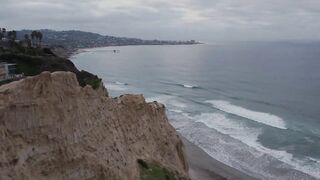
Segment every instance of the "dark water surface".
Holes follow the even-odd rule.
[[[320,178],[320,44],[316,43],[239,43],[235,44],[178,46],[141,46],[113,47],[89,49],[71,58],[78,68],[98,74],[102,78],[112,96],[127,93],[133,93],[144,94],[148,101],[156,100],[166,104],[168,111],[168,115],[173,126],[188,139],[203,149],[214,158],[249,174],[265,179],[309,179],[309,177],[298,176],[290,169],[296,169]],[[113,48],[121,51],[116,53],[112,52]],[[283,167],[284,171],[278,170]]]

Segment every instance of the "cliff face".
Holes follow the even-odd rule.
[[[90,86],[80,87],[74,73],[66,72],[59,72],[51,73],[45,72],[37,76],[0,86],[0,179],[111,179],[132,180],[139,179],[139,165],[136,160],[141,159],[147,162],[158,164],[168,169],[181,177],[187,178],[188,166],[184,158],[183,145],[174,128],[169,125],[165,112],[164,106],[156,102],[146,103],[142,95],[126,95],[116,98],[107,97],[105,89],[93,90]]]

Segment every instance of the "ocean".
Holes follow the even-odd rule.
[[[211,45],[165,46],[131,46],[85,49],[71,58],[78,68],[94,73],[101,77],[111,96],[131,93],[144,95],[147,101],[158,101],[165,104],[170,122],[180,133],[190,141],[201,148],[212,157],[226,164],[250,175],[264,179],[310,179],[292,170],[297,170],[320,179],[320,43],[314,42],[244,42],[242,43],[224,43]]]

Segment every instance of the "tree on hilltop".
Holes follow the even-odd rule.
[[[14,31],[9,31],[7,32],[7,36],[9,40],[10,45],[13,47],[14,46],[17,35],[17,32],[13,30]]]
[[[34,40],[36,37],[37,36],[37,32],[36,31],[32,31],[31,35],[32,45],[33,47],[35,45]]]
[[[28,47],[30,48],[31,46],[31,41],[29,37],[29,34],[26,34],[24,35],[25,41],[26,42]]]
[[[41,42],[43,37],[43,35],[39,30],[37,34],[38,34],[39,44],[39,46],[41,46]]]
[[[15,41],[17,36],[17,32],[13,30],[14,31],[9,31],[7,34],[8,38],[12,41]]]
[[[41,46],[41,42],[43,37],[43,34],[39,31],[32,31],[31,36],[32,41],[33,45],[36,45]],[[36,41],[37,42],[34,41],[35,39]]]
[[[0,28],[0,39],[1,39],[6,36],[6,29],[4,28]]]
[[[7,28],[2,28],[2,32],[5,37],[6,29]]]
[[[29,35],[27,34],[24,35],[25,40],[28,40],[29,39]]]

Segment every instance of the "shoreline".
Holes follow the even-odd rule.
[[[83,52],[87,52],[84,50],[89,49],[102,48],[115,47],[119,47],[136,46],[184,46],[199,45],[203,45],[206,43],[195,43],[193,44],[149,44],[151,45],[146,44],[130,45],[120,45],[104,46],[91,47],[83,48],[74,48],[72,49],[64,48],[68,53],[68,55],[66,56],[63,57],[69,59],[73,56]]]
[[[182,139],[185,146],[185,151],[186,155],[189,165],[189,174],[191,179],[194,180],[257,180],[259,179],[248,175],[225,164],[213,158],[200,148],[189,141],[181,135],[180,134],[180,138]]]

